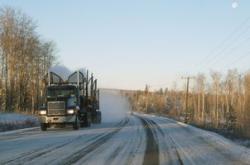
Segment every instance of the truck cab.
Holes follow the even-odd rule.
[[[41,129],[44,130],[53,125],[72,125],[74,129],[78,129],[79,128],[79,124],[80,122],[78,118],[79,110],[78,91],[76,86],[72,85],[62,85],[58,86],[51,86],[47,87],[46,94],[45,106],[39,112],[39,118],[41,125]]]

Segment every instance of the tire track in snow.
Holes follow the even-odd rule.
[[[178,150],[178,145],[169,133],[163,131],[159,125],[153,120],[149,118],[145,118],[135,115],[140,119],[141,119],[145,127],[145,122],[149,124],[146,127],[148,129],[147,127],[151,127],[151,131],[152,131],[154,135],[158,135],[159,136],[161,135],[163,139],[164,139],[168,138],[169,140],[166,146],[170,146],[170,148],[174,150],[174,155],[168,154],[169,156],[169,164],[176,164],[183,165],[184,163]],[[146,160],[146,163],[142,163],[145,164],[155,164],[158,162],[152,162],[148,163],[148,160]],[[160,142],[159,138],[154,141],[158,141],[155,143],[159,143]],[[176,156],[176,159],[175,159],[171,156]],[[159,152],[158,150],[158,154],[159,156]],[[146,152],[145,157],[147,154]],[[159,134],[157,133],[158,131],[159,133]],[[160,164],[159,161],[158,164]],[[145,162],[145,158],[144,161]],[[158,147],[159,149],[159,146]]]
[[[136,115],[141,121],[145,129],[147,137],[147,142],[146,149],[143,162],[143,165],[150,165],[154,164],[155,165],[159,165],[159,148],[157,140],[155,136],[154,136],[155,134],[154,129],[154,125],[149,121],[151,120]]]
[[[32,135],[36,136],[42,134],[40,131],[40,127],[32,127],[34,128],[30,128],[20,129],[12,131],[0,132],[0,140],[2,141],[6,140],[19,139],[24,137],[28,135],[30,136],[34,136]]]
[[[173,145],[173,147],[176,153],[176,155],[178,159],[179,164],[182,165],[184,164],[178,151],[176,142],[174,140],[167,132],[166,134],[169,138],[171,141]]]
[[[228,153],[229,152],[224,152],[231,149],[227,147],[223,144],[219,144],[218,141],[214,141],[208,140],[207,136],[206,139],[202,134],[199,136],[197,136],[197,138],[196,142],[202,144],[207,145],[207,148],[210,147],[220,155],[224,158],[223,159],[227,160],[233,164],[239,164],[246,165],[250,163],[245,163],[240,160],[239,157],[236,156]],[[192,132],[193,130],[189,127],[180,127],[182,130],[189,134],[190,134],[194,133]],[[160,119],[160,121],[166,121],[174,122],[170,119],[166,118],[164,119]],[[178,125],[182,126],[183,125],[177,122]],[[202,129],[199,131],[207,131]],[[183,151],[186,154],[184,155],[188,155],[189,154]],[[193,127],[197,130],[200,128],[198,128]],[[221,148],[222,146],[226,148],[223,149]]]
[[[119,154],[123,148],[124,148],[126,144],[124,142],[123,144],[119,146],[113,151],[109,157],[105,162],[104,164],[107,165],[113,164],[111,163],[113,162],[115,157],[118,155],[119,155]]]
[[[66,165],[70,165],[75,163],[79,160],[86,156],[88,153],[92,152],[100,146],[105,143],[117,133],[128,123],[129,119],[127,118],[122,122],[120,122],[120,125],[115,128],[114,129],[113,131],[101,136],[96,140],[88,145],[79,150],[65,158],[66,159],[62,160],[61,164]]]
[[[138,137],[134,139],[130,139],[132,140],[130,144],[130,155],[127,161],[126,165],[129,165],[133,164],[133,160],[136,156],[137,152],[138,153],[143,142],[143,138],[146,136],[143,136],[140,132],[141,126],[141,122],[139,121],[140,124],[138,126],[137,124],[134,120],[134,125],[132,126],[136,126],[137,125],[136,131],[137,129],[137,135],[141,135],[139,137],[137,136]],[[134,117],[134,119],[138,120],[139,119]]]
[[[119,164],[123,165],[142,164],[144,156],[144,152],[146,147],[146,137],[145,132],[140,120],[136,117],[132,116],[128,116],[129,120],[129,124],[128,122],[125,127],[124,127],[104,144],[97,148],[93,151],[85,156],[76,163],[77,164],[93,164],[114,165]]]
[[[79,140],[86,135],[81,135],[74,138],[58,145],[54,144],[53,143],[51,147],[51,144],[45,146],[25,153],[20,154],[19,156],[13,159],[1,162],[0,163],[1,164],[19,164],[21,162],[22,164],[26,162],[29,162],[35,159],[48,154],[64,147]],[[97,140],[98,138],[102,136],[103,135],[96,135],[90,139],[86,140],[85,143],[89,143],[88,142]],[[116,125],[115,126],[119,127],[124,121],[122,120]],[[18,162],[20,162],[19,163],[15,163]]]
[[[178,161],[179,164],[182,165],[184,164],[178,151],[176,142],[174,140],[170,134],[166,132],[165,134],[164,132],[156,122],[152,120],[150,120],[153,124],[154,126],[155,124],[155,128],[165,137],[166,135],[170,140],[170,141],[173,145],[172,146],[175,151]]]
[[[15,158],[4,162],[0,162],[0,164],[16,164],[13,162],[22,162],[22,163],[26,162],[31,161],[39,157],[50,153],[58,149],[65,147],[67,145],[69,145],[77,140],[81,139],[84,135],[82,135],[75,138],[61,144],[57,145],[50,146],[52,145],[50,144],[45,146],[41,148],[36,149],[25,153],[23,153],[19,156]],[[90,141],[91,140],[87,140],[86,142]],[[94,138],[96,138],[95,136]]]
[[[135,131],[136,129],[136,134],[135,132],[124,142],[123,143],[124,146],[122,150],[119,154],[121,154],[125,156],[125,157],[122,161],[120,158],[121,162],[124,162],[124,165],[139,164],[135,160],[137,156],[136,154],[138,154],[141,146],[142,146],[142,139],[146,137],[145,136],[144,133],[142,136],[140,133],[140,129],[143,129],[141,123],[141,121],[137,118],[133,116],[131,116],[130,118],[131,120],[129,121],[131,121],[127,128],[123,128],[126,129],[127,132],[129,128],[131,131],[131,129]],[[119,156],[118,153],[117,155]],[[142,159],[141,162],[142,164]],[[143,131],[145,130],[141,130]],[[143,151],[145,151],[144,149]],[[142,156],[141,158],[143,158]],[[117,163],[117,160],[116,161]]]

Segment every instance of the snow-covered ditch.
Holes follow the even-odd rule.
[[[23,114],[11,113],[0,113],[0,132],[6,131],[19,129],[33,127],[38,126],[39,124],[37,117],[30,115]]]

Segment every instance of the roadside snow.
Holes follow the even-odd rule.
[[[0,113],[0,132],[6,131],[19,129],[32,127],[37,126],[38,126],[39,123],[37,118],[34,116],[21,114],[13,113]]]
[[[187,124],[170,119],[166,117],[154,117],[151,115],[147,115],[152,119],[156,121],[164,131],[168,132],[172,132],[170,136],[174,139],[176,145],[179,152],[182,157],[190,162],[194,161],[199,163],[204,162],[203,164],[223,164],[239,164],[249,164],[250,160],[250,152],[249,148],[239,145],[228,139],[216,133],[198,128]],[[204,161],[209,158],[209,161]]]

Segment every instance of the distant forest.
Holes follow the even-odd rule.
[[[243,75],[238,73],[237,70],[229,70],[226,76],[218,72],[212,72],[207,77],[203,74],[198,74],[192,81],[194,85],[191,86],[187,95],[186,87],[181,90],[174,89],[168,90],[161,89],[151,93],[147,85],[145,89],[146,90],[129,93],[129,97],[133,110],[148,113],[153,113],[166,115],[179,120],[190,123],[203,128],[211,129],[244,137],[250,137],[250,72]],[[186,101],[188,96],[188,102]]]
[[[0,112],[13,112],[34,113],[34,110],[38,108],[39,101],[44,87],[42,82],[45,74],[55,61],[55,44],[51,41],[44,41],[36,31],[36,25],[32,19],[21,11],[9,7],[0,8]]]

